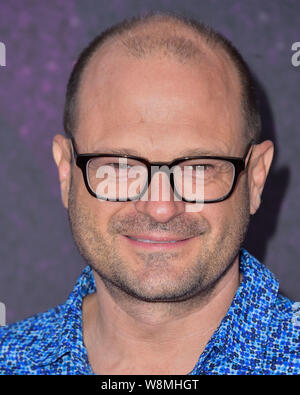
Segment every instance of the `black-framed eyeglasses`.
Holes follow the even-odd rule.
[[[234,190],[240,173],[246,169],[250,160],[255,141],[251,140],[247,147],[244,157],[216,156],[190,156],[177,158],[170,162],[151,162],[144,158],[136,156],[102,153],[94,154],[90,153],[80,154],[77,151],[75,140],[71,138],[75,163],[81,169],[86,188],[91,195],[97,199],[122,202],[138,200],[147,200],[146,192],[149,188],[154,174],[158,172],[167,174],[169,181],[168,185],[172,187],[175,199],[190,203],[213,203],[223,201],[231,196]],[[151,188],[151,200],[159,200],[152,197],[153,193]],[[251,148],[251,152],[246,164],[246,159]]]

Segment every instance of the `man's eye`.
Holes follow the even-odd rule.
[[[118,168],[121,169],[130,169],[131,167],[131,165],[129,164],[119,164]]]
[[[214,170],[214,166],[211,164],[198,164],[200,165],[196,165],[192,166],[192,170],[196,171],[199,170],[210,171]]]
[[[107,163],[106,166],[110,166],[115,168],[116,170],[125,169],[130,169],[131,167],[131,165],[129,164],[121,163],[121,164],[117,162],[118,163]]]

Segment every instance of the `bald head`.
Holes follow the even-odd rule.
[[[81,54],[71,73],[67,89],[64,118],[65,133],[70,136],[76,133],[80,111],[80,102],[81,88],[85,82],[93,63],[102,61],[107,57],[116,56],[140,59],[161,58],[172,59],[183,64],[211,64],[214,68],[215,78],[228,77],[228,81],[234,84],[234,80],[239,82],[235,85],[240,98],[240,105],[241,115],[244,121],[243,133],[245,140],[258,139],[260,131],[260,118],[256,103],[252,78],[248,68],[241,56],[233,46],[223,36],[202,24],[177,16],[166,14],[149,14],[145,16],[122,22],[105,31],[93,40],[90,44]],[[105,72],[110,72],[106,67]]]
[[[179,61],[183,63],[198,59],[201,55],[201,49],[205,48],[204,38],[198,34],[189,26],[173,17],[157,15],[145,20],[143,24],[139,24],[122,34],[118,41],[131,55],[137,58],[142,58],[160,55],[166,57],[174,57]]]

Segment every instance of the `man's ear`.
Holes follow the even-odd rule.
[[[250,213],[251,215],[255,214],[259,207],[261,202],[261,196],[270,167],[272,162],[274,150],[274,146],[271,140],[267,140],[254,146],[249,165],[248,175],[248,179],[250,198]]]
[[[64,206],[68,209],[68,199],[70,186],[71,176],[71,154],[69,140],[63,136],[58,134],[54,137],[52,147],[52,151],[54,159],[58,169],[62,201]]]

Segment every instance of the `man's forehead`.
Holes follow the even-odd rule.
[[[89,85],[90,89],[96,87],[95,82],[99,84],[121,68],[121,64],[132,61],[145,60],[150,61],[159,58],[161,62],[169,65],[173,63],[171,60],[176,61],[185,65],[200,67],[206,66],[213,70],[215,79],[222,79],[224,83],[239,85],[239,76],[228,55],[220,46],[210,46],[202,39],[184,27],[180,26],[170,33],[167,29],[174,28],[173,23],[162,24],[161,27],[159,23],[136,32],[130,32],[126,35],[116,38],[112,37],[105,42],[97,49],[88,62],[81,77],[81,86]],[[125,79],[126,73],[126,66],[121,71]]]
[[[95,105],[97,100],[104,99],[109,100],[111,93],[120,91],[124,86],[125,81],[129,79],[130,86],[125,89],[136,89],[138,92],[138,83],[143,79],[154,86],[159,79],[161,84],[171,83],[173,87],[177,86],[183,89],[185,85],[197,83],[201,81],[208,85],[207,90],[216,100],[222,90],[226,90],[230,96],[239,95],[239,83],[237,77],[225,60],[217,57],[207,57],[196,63],[188,63],[183,65],[173,60],[167,59],[163,57],[153,57],[145,59],[136,59],[113,51],[111,51],[104,57],[99,54],[93,59],[85,71],[83,77],[79,94],[79,102],[84,106],[88,101],[92,101]],[[207,87],[202,86],[201,92]],[[80,100],[81,96],[84,96],[84,100]],[[176,79],[180,77],[180,82]]]
[[[86,124],[93,125],[95,133],[109,129],[113,132],[115,123],[139,123],[148,122],[146,114],[154,114],[154,122],[173,122],[179,119],[181,123],[190,122],[189,118],[191,111],[199,117],[206,115],[209,124],[210,104],[214,106],[221,113],[224,106],[224,117],[232,116],[229,112],[240,114],[239,82],[236,74],[226,57],[211,52],[196,61],[181,63],[177,61],[160,55],[138,59],[129,55],[126,51],[120,51],[118,46],[107,45],[95,54],[84,71],[79,94],[79,129],[86,130]],[[202,103],[202,108],[197,108],[197,96],[202,96],[207,96]],[[155,95],[159,91],[159,101],[156,101]],[[179,97],[178,105],[173,105]],[[211,111],[211,119],[216,117]],[[153,93],[154,101],[149,93]],[[193,89],[198,84],[198,90]],[[133,101],[136,106],[130,106]],[[156,106],[155,111],[151,107]],[[141,110],[144,102],[143,112]],[[205,103],[206,109],[203,108]],[[174,114],[175,118],[171,119]]]

